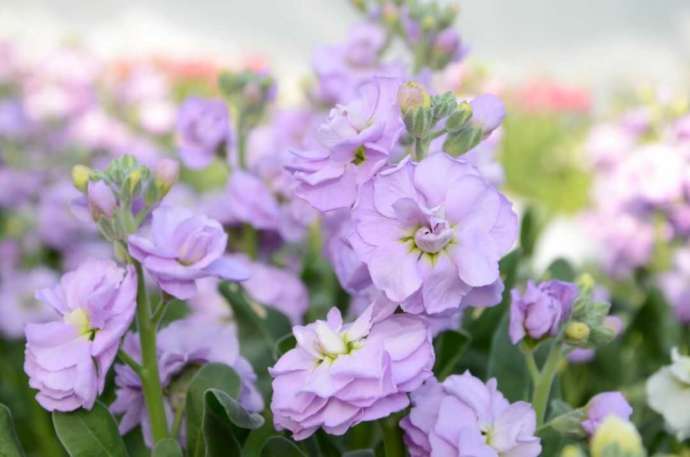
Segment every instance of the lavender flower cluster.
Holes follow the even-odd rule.
[[[28,70],[4,48],[0,56],[0,146],[0,180],[9,191],[0,198],[3,236],[0,246],[0,330],[6,339],[23,339],[24,369],[39,405],[50,413],[60,442],[71,455],[100,455],[77,433],[78,421],[121,452],[138,439],[140,453],[156,455],[334,455],[366,447],[386,456],[535,457],[559,452],[562,439],[589,446],[593,457],[644,456],[628,398],[611,387],[578,391],[568,374],[630,337],[620,316],[609,314],[613,300],[586,275],[551,268],[538,274],[526,245],[533,229],[525,212],[521,226],[514,201],[501,188],[505,174],[496,158],[507,108],[497,95],[448,84],[469,51],[454,28],[458,8],[413,0],[352,3],[364,14],[343,43],[318,48],[312,63],[314,75],[300,107],[278,108],[278,85],[266,67],[249,66],[220,73],[214,86],[203,79],[216,70],[179,75],[167,65],[134,62],[102,73],[99,62],[69,48],[37,70]],[[645,145],[650,122],[639,116],[591,135],[588,145],[601,172],[594,189],[603,195],[593,213],[629,230],[598,224],[613,277],[649,263],[654,242],[686,237],[682,208],[686,199],[683,121],[678,119],[654,146]],[[682,318],[690,263],[683,248],[674,251],[675,267],[661,282]],[[674,366],[656,374],[655,387],[674,378],[687,382],[680,356],[674,353]],[[650,215],[662,214],[667,225],[650,227]],[[656,410],[667,416],[668,400],[655,398]],[[389,51],[398,45],[407,51],[401,58]],[[683,432],[682,414],[672,421]]]

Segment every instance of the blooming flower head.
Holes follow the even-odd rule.
[[[530,404],[521,401],[510,404],[497,389],[496,379],[490,379],[486,384],[468,372],[463,374],[450,376],[441,384],[433,377],[412,394],[412,408],[409,415],[402,420],[400,425],[405,432],[404,439],[411,457],[440,456],[471,456],[494,457],[507,456],[536,457],[540,455],[541,449],[540,439],[535,436],[536,428],[536,415]]]
[[[592,397],[585,408],[586,412],[586,418],[581,424],[582,426],[589,435],[593,435],[607,417],[613,415],[619,417],[624,420],[628,420],[634,411],[623,395],[619,392],[603,392]]]
[[[153,211],[149,237],[134,234],[128,238],[130,254],[141,263],[164,291],[180,299],[188,299],[196,294],[196,280],[211,276],[236,281],[246,280],[249,276],[247,266],[235,259],[224,256],[227,243],[227,236],[220,224],[216,221],[180,208],[163,206]]]
[[[511,340],[515,345],[527,336],[534,340],[539,340],[547,336],[557,336],[561,326],[570,316],[572,305],[578,294],[577,285],[570,283],[556,280],[553,280],[535,284],[530,280],[523,294],[516,289],[512,290],[512,298],[510,310],[510,322],[509,331]]]
[[[397,91],[401,82],[398,78],[386,77],[376,77],[361,85],[358,96],[346,105],[337,105],[331,112],[327,121],[321,125],[317,135],[321,145],[309,150],[294,150],[297,159],[289,166],[299,183],[296,189],[296,194],[321,211],[328,211],[340,208],[348,208],[355,202],[360,187],[369,180],[386,164],[404,129],[404,125],[397,102]]]
[[[320,320],[305,326],[294,326],[293,332],[297,340],[297,346],[283,355],[269,371],[273,379],[273,396],[271,404],[276,428],[290,430],[297,441],[307,438],[320,428],[331,434],[342,435],[351,427],[361,422],[375,420],[405,408],[409,403],[407,393],[419,387],[431,374],[434,358],[430,333],[421,318],[400,313],[375,322],[375,308],[371,306],[351,324],[344,324],[339,311],[333,307],[324,322]]]
[[[24,328],[27,323],[35,323],[49,321],[56,317],[55,311],[44,303],[36,299],[34,295],[37,290],[52,286],[57,280],[56,274],[51,270],[42,266],[26,271],[8,272],[7,276],[2,271],[2,281],[0,281],[0,310],[2,310],[2,319],[0,319],[0,332],[3,336],[13,339],[21,338],[24,334]]]
[[[26,355],[24,368],[30,379],[29,385],[39,391],[35,399],[48,411],[70,411],[82,407],[90,409],[104,387],[106,375],[117,353],[120,341],[132,321],[136,307],[136,276],[133,267],[121,268],[109,260],[85,262],[76,270],[64,275],[57,286],[39,291],[37,298],[54,309],[59,314],[60,320],[26,326]]]
[[[218,149],[224,144],[229,145],[232,140],[232,133],[230,129],[228,109],[222,100],[208,100],[195,97],[187,99],[180,108],[177,121],[177,128],[179,152],[181,159],[186,166],[193,169],[203,169],[211,163]]]
[[[329,104],[347,102],[354,96],[359,85],[375,75],[399,73],[402,69],[397,64],[383,64],[379,62],[380,52],[386,41],[385,32],[381,27],[369,22],[364,22],[352,28],[345,43],[324,46],[316,50],[312,63],[317,79],[317,85],[314,91],[315,98]]]
[[[192,369],[206,363],[215,362],[226,364],[234,369],[242,381],[238,400],[244,409],[254,412],[263,410],[263,400],[255,385],[257,377],[248,361],[239,354],[239,343],[234,327],[228,323],[222,323],[211,320],[206,317],[193,317],[175,321],[158,332],[158,360],[162,389],[169,389],[186,369]],[[141,425],[146,443],[150,448],[153,444],[150,425],[146,412],[141,381],[137,374],[127,365],[117,364],[115,368],[116,398],[110,407],[112,413],[123,414],[119,426],[120,433],[125,434],[138,425]],[[135,360],[141,361],[141,352],[138,335],[130,332],[125,339],[122,349]],[[168,419],[172,423],[175,408],[182,406],[174,403],[177,399],[165,396],[165,407]]]
[[[406,312],[434,314],[470,305],[477,306],[491,306],[499,301],[502,288],[498,267],[499,260],[512,247],[517,235],[517,219],[509,201],[484,179],[476,169],[461,159],[454,159],[443,153],[437,153],[417,164],[405,161],[395,168],[381,173],[362,193],[353,213],[355,232],[350,240],[356,252],[367,265],[374,285],[385,293],[389,299],[400,302]]]

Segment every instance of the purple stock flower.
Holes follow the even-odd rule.
[[[511,291],[511,299],[509,334],[513,344],[517,344],[526,336],[534,340],[539,340],[547,336],[557,336],[561,326],[570,316],[572,309],[572,305],[578,294],[577,286],[571,283],[555,280],[535,284],[531,281],[528,282],[525,291],[521,294],[516,288]]]
[[[35,291],[52,286],[57,280],[57,275],[51,269],[39,267],[27,271],[1,271],[2,279],[0,283],[0,308],[2,312],[2,319],[0,319],[0,333],[8,338],[15,339],[23,337],[26,324],[45,322],[56,318],[56,312],[49,306],[35,298]]]
[[[97,397],[103,390],[107,373],[117,353],[120,341],[132,321],[136,307],[137,280],[133,267],[121,268],[111,261],[100,261],[92,260],[84,263],[76,270],[64,275],[56,287],[39,291],[37,298],[54,309],[62,319],[46,323],[26,325],[26,355],[24,368],[29,377],[29,385],[39,391],[35,399],[48,411],[70,411],[82,407],[88,409],[92,408]]]
[[[660,278],[659,284],[667,299],[672,306],[676,316],[681,323],[686,325],[690,323],[690,249],[686,248],[681,248],[675,252],[673,262],[673,266],[671,270],[662,274]]]
[[[358,256],[350,242],[351,237],[355,229],[353,222],[346,211],[338,211],[327,214],[324,218],[324,225],[327,236],[327,240],[325,244],[325,253],[342,287],[352,294],[358,294],[373,284],[366,265]]]
[[[385,31],[379,26],[369,22],[364,22],[353,27],[346,42],[341,44],[323,46],[316,50],[312,63],[318,84],[315,91],[316,98],[328,104],[347,102],[356,94],[357,87],[372,76],[385,74],[389,75],[401,73],[402,69],[394,65],[382,65],[379,61],[379,53],[385,43]]]
[[[158,332],[158,360],[162,389],[170,388],[185,369],[211,362],[223,363],[233,368],[241,379],[239,402],[247,410],[257,412],[263,410],[263,400],[255,385],[257,377],[248,361],[239,354],[239,342],[233,326],[227,323],[223,324],[204,317],[194,317],[176,321]],[[118,363],[115,367],[116,398],[109,408],[114,414],[122,414],[119,426],[120,433],[124,435],[138,425],[141,425],[146,444],[151,448],[153,444],[150,421],[147,416],[140,377],[128,366]],[[138,335],[134,333],[128,333],[123,344],[123,350],[135,360],[141,361],[141,352]],[[169,395],[164,398],[168,421],[172,423],[174,416],[174,407],[179,407]]]
[[[474,456],[481,457],[517,456],[522,457],[538,457],[541,451],[540,439],[536,435],[536,416],[531,404],[521,401],[510,404],[497,389],[496,379],[490,379],[486,384],[466,371],[463,375],[452,375],[441,384],[433,377],[412,394],[412,410],[399,424],[405,432],[404,439],[411,457],[441,456],[456,457]]]
[[[203,215],[197,215],[185,209],[163,206],[153,211],[149,237],[133,234],[128,238],[130,254],[138,260],[164,291],[180,299],[186,299],[194,296],[197,291],[195,280],[211,276],[234,281],[246,280],[249,276],[248,267],[236,259],[224,256],[228,238],[220,223]]]
[[[633,412],[632,408],[625,398],[620,392],[614,391],[610,392],[603,392],[592,397],[585,408],[587,416],[581,424],[584,429],[590,436],[594,434],[599,426],[603,423],[606,418],[612,415],[619,417],[624,420],[628,421]]]
[[[251,267],[251,276],[243,283],[243,287],[252,299],[262,304],[275,309],[286,315],[293,324],[301,323],[303,315],[309,307],[309,297],[307,289],[298,276],[290,271],[259,262],[254,262]]]
[[[505,107],[500,98],[490,94],[483,94],[470,101],[472,109],[472,123],[480,127],[485,134],[488,134],[500,126],[505,116]]]
[[[476,169],[461,159],[454,159],[443,153],[437,153],[417,164],[407,161],[382,173],[364,189],[352,215],[356,229],[350,240],[357,253],[367,265],[374,285],[385,293],[389,299],[400,303],[406,312],[433,314],[469,306],[491,306],[499,301],[503,286],[499,276],[498,263],[514,244],[517,234],[517,216],[512,210],[510,202],[482,177]]]
[[[74,203],[83,196],[68,181],[61,181],[42,192],[37,211],[37,230],[42,241],[52,248],[66,251],[74,248],[75,244],[81,243],[90,238],[96,238],[96,224],[84,223],[88,218],[88,212],[85,212],[85,218],[78,217]]]
[[[114,211],[117,205],[117,201],[115,196],[106,182],[100,180],[88,182],[87,195],[88,206],[95,221],[104,216],[108,218],[112,217]]]
[[[19,101],[11,99],[0,101],[0,137],[3,137],[7,139],[21,139],[26,135],[29,128],[29,122],[23,109],[23,107]]]
[[[319,127],[318,138],[322,147],[306,150],[294,150],[297,159],[289,165],[299,183],[295,193],[321,211],[326,211],[349,207],[355,202],[360,187],[369,180],[382,168],[386,165],[392,152],[404,130],[404,125],[397,102],[397,91],[401,82],[398,78],[382,77],[375,77],[360,87],[359,96],[346,105],[337,105],[331,112],[327,121]]]
[[[229,304],[222,294],[218,291],[219,282],[218,278],[210,277],[196,280],[197,288],[197,293],[191,298],[187,300],[191,310],[196,315],[222,322],[229,322],[232,317],[232,312]]]
[[[376,322],[373,304],[351,324],[343,324],[340,313],[335,307],[330,310],[326,321],[317,321],[306,326],[297,326],[292,329],[297,341],[297,347],[285,353],[269,371],[273,378],[273,395],[271,405],[276,429],[289,429],[297,441],[307,438],[320,428],[331,434],[342,435],[351,427],[361,422],[375,420],[405,408],[409,403],[407,393],[419,387],[431,374],[434,358],[429,330],[421,319],[407,314],[397,314]]]
[[[200,169],[210,165],[218,149],[224,144],[229,145],[232,140],[232,133],[230,129],[229,116],[225,103],[221,100],[211,100],[194,97],[190,97],[180,107],[177,120],[177,134],[180,157],[186,166],[193,169]]]

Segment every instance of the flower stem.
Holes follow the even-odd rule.
[[[561,353],[560,346],[556,341],[552,346],[545,362],[534,386],[532,401],[537,417],[537,428],[544,424],[545,415],[553,381],[557,372],[561,358]]]
[[[156,326],[152,319],[149,300],[147,295],[143,272],[140,262],[134,262],[137,273],[138,284],[137,295],[137,308],[136,317],[141,346],[142,360],[140,374],[145,402],[151,423],[151,427],[154,443],[168,437],[167,420],[163,403],[162,391],[158,368],[156,342]]]
[[[415,161],[419,162],[423,159],[424,155],[424,143],[425,143],[424,139],[417,137],[416,137],[414,141],[414,155],[413,157]]]
[[[533,352],[528,350],[529,351],[524,351],[524,354],[529,372],[534,386],[536,386],[539,381],[540,373],[535,360]]]
[[[241,108],[238,115],[237,126],[237,163],[240,169],[247,169],[246,154],[246,144],[248,132],[246,126],[245,118]]]
[[[117,356],[119,360],[127,365],[139,375],[140,375],[142,369],[140,364],[130,356],[122,349],[119,349]]]
[[[406,456],[404,443],[403,443],[401,430],[398,425],[399,418],[398,415],[391,415],[391,416],[384,418],[379,421],[383,435],[385,455],[387,457],[402,457]]]

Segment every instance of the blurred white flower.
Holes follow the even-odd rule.
[[[662,368],[649,378],[646,385],[647,399],[649,406],[664,417],[667,426],[677,437],[681,441],[690,437],[690,357],[681,355],[675,347],[671,355],[673,364]]]

